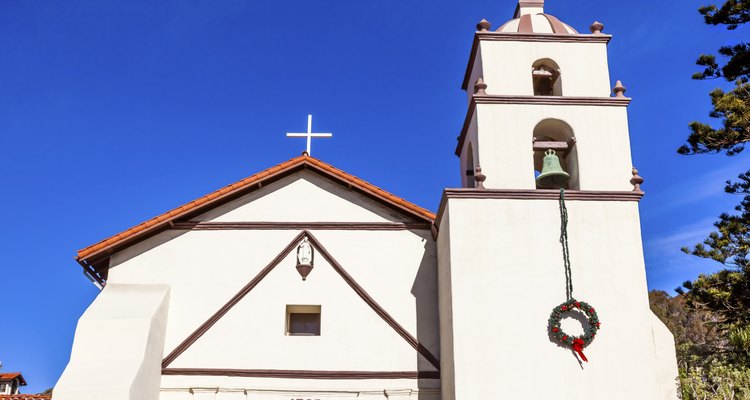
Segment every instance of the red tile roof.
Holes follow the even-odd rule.
[[[0,400],[50,400],[51,396],[47,395],[31,394],[16,394],[14,395],[0,395]]]
[[[9,382],[19,378],[20,381],[20,385],[26,387],[27,383],[20,372],[9,372],[7,373],[0,373],[0,382]]]
[[[256,189],[266,181],[276,180],[302,168],[308,168],[341,183],[349,186],[358,191],[419,221],[432,223],[435,217],[433,213],[354,176],[310,156],[304,154],[229,185],[160,215],[78,251],[76,260],[83,265],[98,262],[124,247],[163,229],[176,220],[202,212],[223,203],[224,200],[240,193],[245,193]]]

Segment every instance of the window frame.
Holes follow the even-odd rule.
[[[285,336],[293,336],[312,337],[321,336],[322,326],[321,305],[286,305],[286,317]],[[308,329],[304,329],[304,332],[296,332],[293,330],[294,326],[293,316],[298,316],[296,315],[317,316],[317,318],[312,317],[312,321],[305,321],[305,328],[307,328],[307,324],[317,322],[317,329],[310,333]]]

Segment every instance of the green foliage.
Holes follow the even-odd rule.
[[[750,84],[737,80],[735,88],[728,93],[721,89],[716,89],[710,93],[714,109],[708,114],[713,118],[721,119],[722,128],[715,129],[709,125],[701,122],[695,121],[690,124],[691,133],[687,139],[687,143],[678,149],[678,153],[687,155],[691,154],[718,153],[724,151],[728,155],[736,155],[743,150],[746,142],[750,141]]]
[[[684,400],[731,400],[750,399],[750,369],[744,366],[734,366],[717,362],[713,362],[701,368],[693,368],[687,369],[681,368],[679,377],[680,381],[681,398]]]
[[[673,334],[676,342],[679,370],[680,393],[683,400],[707,400],[750,399],[750,369],[746,363],[740,362],[733,355],[734,349],[742,348],[746,353],[750,347],[750,329],[738,329],[723,331],[717,329],[717,318],[712,312],[694,308],[688,305],[687,295],[682,294],[671,298],[665,291],[650,291],[649,296],[651,309],[667,326]]]
[[[750,399],[750,279],[750,170],[740,175],[737,182],[727,182],[725,189],[727,193],[746,195],[733,214],[723,213],[714,225],[716,229],[701,243],[689,248],[681,249],[686,253],[719,262],[728,268],[713,274],[705,274],[677,289],[678,296],[670,297],[665,292],[650,292],[651,308],[675,335],[680,369],[681,398],[685,400],[715,400]],[[716,89],[711,92],[712,109],[709,116],[720,121],[720,128],[698,121],[690,123],[690,134],[678,153],[687,155],[713,153],[723,153],[730,156],[739,154],[750,140],[750,46],[746,42],[720,47],[718,52],[725,64],[720,63],[715,55],[701,54],[696,63],[705,69],[693,75],[693,79],[722,79],[735,84],[731,91]],[[711,4],[698,9],[708,25],[723,25],[730,31],[750,21],[750,0],[725,0],[720,6]]]
[[[721,89],[716,89],[710,93],[713,108],[709,115],[713,118],[720,120],[722,127],[716,130],[709,124],[696,121],[690,124],[691,131],[686,144],[677,149],[680,154],[696,154],[725,152],[728,156],[736,155],[744,149],[744,144],[750,141],[750,64],[750,46],[746,42],[733,45],[720,47],[718,52],[727,61],[723,66],[719,63],[715,55],[703,54],[696,60],[697,65],[705,67],[704,70],[693,75],[693,79],[711,79],[722,78],[736,85],[729,93]],[[750,0],[725,0],[721,6],[709,5],[699,9],[708,25],[723,25],[732,30],[750,21]]]
[[[741,353],[746,359],[750,359],[750,327],[746,326],[736,327],[730,330],[728,334],[729,344],[734,348],[736,352]]]
[[[648,295],[651,309],[654,313],[668,328],[674,336],[680,368],[687,368],[701,366],[706,361],[717,357],[713,355],[720,354],[727,345],[727,340],[724,334],[719,331],[716,326],[717,318],[710,312],[702,310],[697,310],[688,306],[686,296],[682,295],[671,297],[664,291],[651,290]]]
[[[750,47],[745,43],[741,43],[733,46],[724,46],[719,49],[719,54],[728,58],[727,62],[723,67],[718,64],[714,55],[701,54],[695,64],[706,67],[703,71],[693,75],[693,79],[699,80],[724,77],[727,81],[745,80],[750,73],[750,69],[748,69],[750,53]]]
[[[702,242],[691,248],[682,248],[684,252],[700,257],[714,260],[727,266],[728,268],[713,274],[701,275],[693,282],[686,282],[682,285],[686,290],[678,290],[678,292],[687,294],[688,305],[698,309],[709,310],[719,317],[719,323],[722,329],[730,331],[741,331],[750,325],[750,194],[750,170],[740,175],[737,182],[728,181],[725,189],[728,193],[747,194],[736,208],[737,214],[723,213],[714,225],[718,229]],[[747,356],[748,346],[734,346],[738,353]]]
[[[701,7],[699,11],[704,17],[706,23],[712,25],[727,25],[728,29],[733,30],[743,23],[750,22],[750,0],[726,0],[720,8],[715,5],[709,5]]]

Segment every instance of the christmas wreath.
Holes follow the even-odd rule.
[[[570,346],[580,356],[583,361],[588,361],[583,353],[583,349],[589,345],[594,339],[598,330],[600,329],[600,324],[597,313],[593,307],[587,303],[572,298],[567,301],[554,308],[549,319],[549,327],[550,333],[555,340],[563,345]],[[580,310],[588,319],[588,326],[586,326],[584,334],[579,336],[575,336],[568,334],[562,330],[561,324],[564,314],[576,310]]]

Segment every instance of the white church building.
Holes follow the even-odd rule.
[[[305,153],[218,190],[78,251],[77,259],[87,275],[104,288],[78,322],[70,360],[54,391],[54,400],[205,400],[440,399],[675,400],[677,369],[672,335],[649,309],[638,205],[643,193],[631,159],[625,87],[610,80],[607,55],[608,36],[597,22],[584,34],[543,11],[544,0],[520,0],[513,19],[495,29],[487,20],[478,23],[462,87],[467,91],[467,113],[456,149],[462,187],[444,189],[437,215]],[[570,244],[569,263],[563,253]]]

